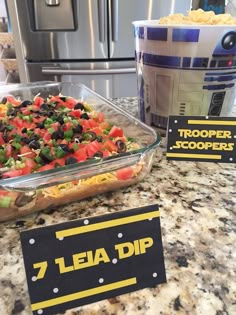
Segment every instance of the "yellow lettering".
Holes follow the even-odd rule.
[[[186,141],[183,141],[181,145],[182,148],[184,149],[188,149],[188,143],[190,142]]]
[[[211,148],[212,148],[213,144],[212,142],[206,142],[205,145],[205,149],[207,150]]]
[[[45,275],[47,269],[48,263],[47,261],[42,261],[44,262],[41,262],[33,264],[33,268],[36,269],[40,268],[39,269],[37,276],[36,276],[38,280],[41,279],[43,279]]]
[[[83,252],[75,254],[72,256],[73,260],[74,268],[76,270],[88,267],[94,264],[93,263],[92,251],[87,251],[89,252]],[[84,259],[87,258],[87,260]]]
[[[118,255],[119,259],[123,259],[131,256],[134,254],[134,247],[132,243],[130,242],[125,242],[127,243],[123,243],[115,245],[115,249],[118,250]]]
[[[232,138],[231,133],[231,131],[229,131],[225,130],[227,131],[219,130],[217,132],[217,138],[224,138],[222,139],[230,138],[228,139]]]
[[[181,145],[182,141],[176,141],[175,146],[174,144],[173,148],[178,149],[182,148],[181,147]]]
[[[178,131],[180,135],[180,137],[182,137],[186,138],[191,136],[191,130],[187,129],[178,129]]]
[[[59,265],[59,271],[60,273],[64,273],[69,272],[74,270],[74,266],[70,266],[66,267],[65,264],[65,262],[64,257],[60,257],[62,258],[57,258],[55,259],[55,263]]]
[[[139,240],[135,240],[134,243],[134,249],[135,255],[139,255],[140,253]]]
[[[96,265],[100,263],[101,262],[107,263],[111,261],[110,260],[105,249],[103,248],[99,248],[101,249],[97,249],[95,253],[94,261],[94,265]]]
[[[211,138],[215,136],[216,136],[216,131],[214,130],[209,130],[209,134],[208,137]]]
[[[141,254],[146,253],[146,249],[152,246],[153,244],[153,239],[149,237],[139,240],[140,244],[140,252]]]
[[[115,245],[115,249],[118,251],[118,255],[119,259],[122,259],[127,258],[133,255],[138,255],[146,253],[146,249],[152,246],[153,244],[153,239],[149,237],[141,239],[137,240],[136,240],[132,243],[133,242],[129,242],[118,244]]]

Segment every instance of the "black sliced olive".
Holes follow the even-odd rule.
[[[7,102],[7,98],[5,97],[3,97],[1,101],[1,104],[6,104]]]
[[[58,115],[57,120],[62,126],[64,123],[64,118],[62,116],[59,116]]]
[[[78,160],[74,157],[70,156],[72,157],[67,157],[65,161],[65,165],[69,165],[73,164],[78,163]]]
[[[83,103],[77,102],[79,103],[75,104],[74,109],[78,109],[83,110],[84,108],[84,107]]]
[[[98,142],[102,142],[103,141],[103,137],[101,135],[97,135],[96,139]]]
[[[66,97],[65,96],[61,96],[60,98],[64,103],[66,101]]]
[[[41,103],[40,110],[47,111],[49,110],[49,108],[48,104],[44,103],[42,105]]]
[[[13,108],[9,108],[7,112],[7,115],[10,116],[16,116],[17,113],[15,109]]]
[[[73,128],[74,133],[76,133],[81,134],[83,129],[83,127],[82,126],[78,124],[75,128]]]
[[[36,124],[37,128],[44,129],[44,122],[40,122]]]
[[[23,143],[28,144],[30,141],[31,140],[27,137],[22,137],[21,140]]]
[[[83,113],[80,117],[80,118],[88,120],[89,118],[89,117],[87,113]]]
[[[89,141],[93,142],[92,141],[96,140],[97,136],[95,132],[91,131],[89,131],[82,134],[83,141],[84,140]]]
[[[97,151],[93,156],[94,157],[103,158],[103,153],[101,151]]]
[[[29,142],[29,147],[32,149],[36,149],[34,150],[40,149],[40,145],[38,141],[34,140]]]
[[[8,133],[7,129],[4,129],[2,136],[3,139],[7,144],[8,140]]]
[[[65,144],[59,144],[59,147],[66,153],[71,153],[71,149]]]
[[[53,161],[53,157],[49,154],[45,154],[41,151],[39,155],[41,159],[45,162],[49,162]]]
[[[126,145],[122,140],[117,140],[116,143],[117,148],[117,152],[120,153],[126,152],[126,148],[127,150]]]
[[[40,138],[40,136],[36,134],[34,134],[30,137],[30,141],[33,141],[41,139]]]
[[[0,132],[4,131],[4,130],[6,127],[4,123],[0,121]]]
[[[58,140],[59,139],[64,139],[64,132],[61,130],[60,129],[56,130],[56,131],[52,133],[51,138],[52,139]]]
[[[23,127],[25,128],[22,128],[21,132],[23,133],[27,133],[27,128]]]
[[[47,116],[50,117],[54,116],[55,114],[56,113],[52,110],[50,110],[47,112]]]
[[[20,107],[27,107],[28,105],[32,105],[32,102],[28,100],[23,101],[20,105]]]

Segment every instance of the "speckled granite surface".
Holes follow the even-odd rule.
[[[66,311],[66,315],[104,314],[133,315],[159,315],[183,314],[196,315],[236,315],[236,216],[236,164],[203,163],[166,161],[165,156],[165,140],[163,144],[158,151],[150,174],[142,182],[124,189],[47,211],[42,211],[25,217],[0,224],[0,315],[31,314],[19,237],[19,232],[25,229],[63,222],[74,219],[132,208],[155,203],[160,205],[163,240],[167,278],[167,283],[153,288],[149,288],[82,307],[72,311]],[[136,114],[137,99],[124,99],[121,104]],[[115,102],[121,103],[121,99]]]

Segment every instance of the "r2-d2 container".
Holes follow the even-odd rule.
[[[147,124],[161,128],[167,128],[168,115],[209,116],[228,116],[231,114],[235,99],[236,93],[235,85],[236,77],[236,25],[161,25],[156,21],[140,21],[134,22],[135,36],[135,51],[138,86],[139,108],[140,119]]]

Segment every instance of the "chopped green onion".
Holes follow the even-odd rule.
[[[71,129],[69,130],[64,132],[64,137],[67,138],[72,138],[73,136],[73,130]]]

